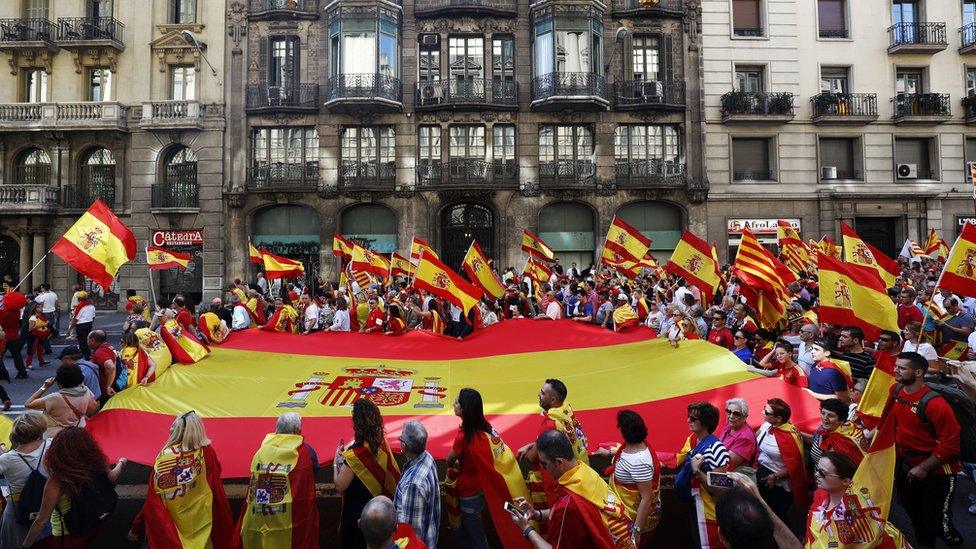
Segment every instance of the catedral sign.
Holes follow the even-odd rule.
[[[203,229],[192,229],[190,230],[168,230],[154,231],[151,236],[150,240],[153,246],[175,246],[200,245],[204,243],[203,233]]]
[[[756,235],[776,235],[778,218],[764,219],[734,218],[728,219],[727,226],[727,232],[731,235],[736,235],[741,234],[744,229],[747,229]],[[799,232],[801,228],[801,224],[800,219],[782,219],[789,222],[791,226]]]

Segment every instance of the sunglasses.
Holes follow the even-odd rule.
[[[741,417],[743,416],[742,412],[735,410],[726,409],[725,412],[728,415],[730,415],[734,417]]]
[[[725,318],[721,317],[715,317],[711,320],[714,322],[724,322],[725,320]]]
[[[826,472],[825,470],[819,467],[815,467],[815,474],[818,476],[823,477],[825,478],[831,476],[840,478],[839,477],[839,475],[831,473]]]

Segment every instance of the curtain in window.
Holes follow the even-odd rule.
[[[371,32],[348,32],[344,35],[343,68],[343,74],[373,74],[376,70],[375,34]]]
[[[557,49],[556,53],[557,71],[561,73],[572,72],[590,72],[590,50],[588,44],[587,31],[557,31]]]
[[[536,36],[535,51],[535,66],[536,76],[542,76],[553,72],[553,36],[551,31]]]

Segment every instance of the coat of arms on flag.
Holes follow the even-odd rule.
[[[325,386],[326,391],[319,401],[324,405],[332,407],[350,406],[357,399],[364,398],[373,402],[378,406],[396,406],[407,404],[414,389],[412,376],[418,372],[411,370],[399,370],[380,367],[378,368],[347,368],[343,370],[346,375],[339,375]]]

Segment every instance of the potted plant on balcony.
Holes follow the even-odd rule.
[[[770,96],[768,113],[782,115],[791,114],[793,109],[793,97],[791,93],[787,92],[781,92],[783,93],[773,94]]]
[[[721,99],[723,117],[736,114],[741,114],[747,112],[750,104],[750,95],[746,92],[733,90],[723,95]]]
[[[814,98],[814,107],[816,115],[832,115],[837,114],[838,97],[837,93],[829,92],[822,92]]]

